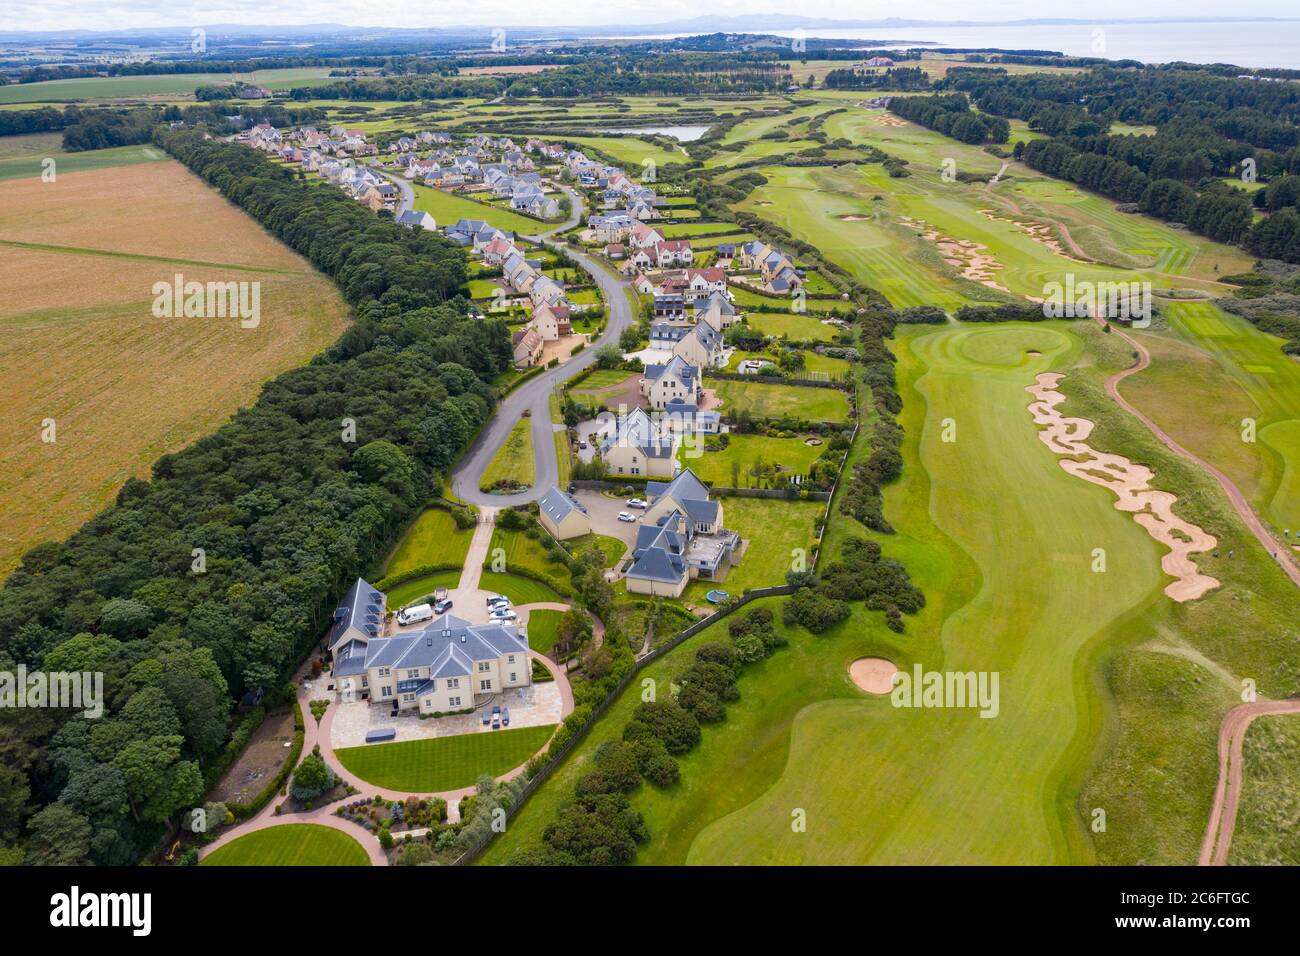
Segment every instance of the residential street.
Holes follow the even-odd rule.
[[[454,468],[451,475],[452,491],[462,501],[476,505],[513,506],[537,499],[558,480],[558,466],[553,438],[554,430],[550,416],[549,395],[560,385],[594,363],[597,350],[605,344],[616,343],[622,330],[637,320],[625,293],[628,283],[610,274],[587,255],[565,247],[564,252],[581,265],[595,280],[608,307],[608,322],[601,336],[568,361],[529,380],[503,399],[492,417]],[[526,491],[510,495],[485,494],[479,490],[480,479],[493,457],[525,410],[530,410],[534,450],[535,478],[533,486]],[[572,203],[572,213],[566,222],[538,236],[519,236],[524,241],[559,247],[544,237],[571,229],[582,218],[582,199],[572,190],[564,188]]]

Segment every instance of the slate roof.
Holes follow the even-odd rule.
[[[575,510],[584,514],[588,514],[585,508],[576,498],[553,486],[539,499],[539,508],[551,518],[557,525]]]
[[[384,595],[359,576],[337,607],[334,616],[334,624],[329,637],[328,646],[332,649],[353,629],[365,638],[378,637],[382,632],[386,600]]]
[[[481,625],[474,625],[456,616],[447,614],[428,623],[425,627],[370,641],[366,648],[365,668],[388,667],[401,669],[430,667],[434,677],[451,676],[467,676],[473,673],[475,662],[496,659],[507,653],[527,653],[527,640],[513,625],[492,623]]]

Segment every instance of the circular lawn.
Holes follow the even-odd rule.
[[[203,858],[200,865],[225,866],[365,866],[371,864],[367,852],[355,839],[337,829],[313,824],[283,824],[252,832],[225,845]]]

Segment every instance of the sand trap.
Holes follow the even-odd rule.
[[[1182,520],[1171,512],[1177,496],[1149,487],[1155,472],[1120,455],[1097,452],[1085,443],[1095,424],[1088,419],[1062,417],[1057,407],[1066,397],[1055,389],[1063,377],[1062,373],[1046,372],[1038,375],[1035,384],[1025,388],[1036,400],[1028,406],[1036,424],[1044,426],[1038,436],[1054,453],[1082,459],[1062,458],[1059,463],[1070,474],[1109,489],[1117,495],[1116,508],[1134,514],[1134,520],[1145,528],[1152,538],[1170,550],[1161,560],[1163,571],[1176,579],[1163,590],[1173,601],[1182,602],[1197,599],[1221,584],[1218,580],[1200,572],[1190,555],[1210,551],[1217,545],[1217,539],[1197,526]]]
[[[1040,356],[1041,352],[1037,350],[1029,349],[1031,350],[1027,350],[1026,354],[1030,356]]]
[[[876,121],[878,125],[890,127],[902,127],[906,126],[906,122],[891,114],[887,113],[883,113],[878,117]]]
[[[857,687],[867,693],[878,695],[887,695],[893,690],[893,678],[899,669],[891,661],[881,658],[868,657],[858,659],[851,663],[849,670],[850,676]]]
[[[868,221],[872,217],[856,214],[844,214],[838,217],[843,221]]]
[[[946,263],[960,270],[961,277],[1004,292],[1011,291],[994,279],[994,271],[1003,268],[996,258],[986,252],[986,247],[971,240],[959,240],[945,236],[925,222],[906,217],[898,219],[898,224],[920,230],[923,238],[934,243]]]
[[[1088,260],[1082,259],[1066,251],[1061,241],[1052,234],[1052,226],[1048,224],[1014,219],[997,215],[993,209],[980,209],[979,212],[994,221],[1014,224],[1024,231],[1032,240],[1046,247],[1057,255],[1081,264],[1088,264]]]

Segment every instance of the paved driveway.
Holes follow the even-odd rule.
[[[626,499],[641,494],[641,488],[635,491],[629,489],[627,494],[614,498],[608,497],[598,491],[588,490],[578,490],[574,495],[587,509],[590,516],[593,532],[617,538],[630,546],[635,543],[636,537],[644,512],[638,509],[627,507]],[[637,517],[637,522],[633,523],[618,521],[617,514],[621,511],[627,511]]]

